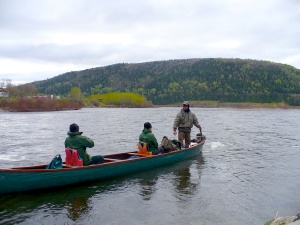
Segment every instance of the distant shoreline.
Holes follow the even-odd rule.
[[[226,108],[247,109],[300,109],[300,106],[291,106],[284,103],[252,103],[244,102],[240,103],[234,102],[228,102],[208,101],[190,101],[190,104],[191,108]],[[158,107],[181,107],[183,103],[176,103],[178,104],[161,105],[155,106]]]
[[[300,106],[289,106],[285,105],[285,106],[274,105],[255,104],[256,105],[248,104],[229,104],[223,103],[225,104],[213,105],[204,105],[190,104],[190,107],[193,108],[226,108],[245,109],[300,109]],[[180,104],[171,104],[169,105],[155,105],[144,107],[134,106],[128,106],[122,105],[124,106],[116,105],[117,106],[111,105],[102,105],[98,107],[91,107],[87,106],[82,108],[153,108],[172,107],[182,107],[182,105]]]

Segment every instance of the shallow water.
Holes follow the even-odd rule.
[[[298,110],[272,110],[252,109],[248,110],[228,109],[213,109],[191,108],[200,121],[207,140],[200,156],[172,165],[120,178],[50,191],[37,191],[33,193],[20,193],[0,197],[0,224],[202,224],[213,224],[244,225],[263,224],[274,217],[278,211],[278,216],[294,215],[300,212],[300,159],[299,134],[300,122]],[[50,162],[54,155],[59,154],[64,155],[64,142],[69,125],[74,122],[78,123],[83,134],[95,140],[95,147],[88,150],[91,155],[128,151],[136,148],[136,143],[145,121],[151,122],[155,136],[160,141],[164,135],[173,138],[172,125],[179,108],[153,108],[149,109],[85,109],[74,111],[35,113],[12,113],[0,112],[0,168]],[[197,129],[193,128],[192,136],[196,135]]]

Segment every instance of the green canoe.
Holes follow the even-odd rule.
[[[46,165],[39,165],[6,169],[0,169],[0,195],[8,194],[10,193],[27,191],[61,186],[97,180],[102,180],[143,171],[173,163],[187,159],[197,155],[200,153],[205,142],[203,139],[201,142],[196,144],[190,148],[183,150],[179,150],[158,155],[148,156],[141,156],[137,158],[132,158],[132,156],[138,155],[137,151],[120,153],[116,154],[104,155],[105,162],[101,164],[77,167],[79,166],[70,166],[63,164],[63,168],[59,169],[45,169]]]

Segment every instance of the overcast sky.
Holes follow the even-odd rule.
[[[13,83],[30,82],[47,79],[69,71],[75,71],[121,63],[134,63],[175,59],[202,58],[235,58],[264,60],[281,63],[288,64],[300,69],[300,0],[110,0],[0,0],[0,79],[11,79]]]

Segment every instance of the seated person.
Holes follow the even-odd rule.
[[[103,156],[99,155],[91,157],[87,152],[86,149],[87,147],[91,148],[94,147],[94,142],[90,138],[80,135],[84,132],[79,132],[79,126],[74,123],[70,125],[69,129],[68,136],[65,141],[65,147],[68,147],[72,149],[76,149],[79,153],[80,158],[83,160],[83,165],[85,166],[93,164],[99,164],[104,162],[104,160]]]
[[[160,147],[158,147],[158,143],[157,140],[152,132],[152,126],[149,122],[145,122],[147,123],[144,123],[144,128],[142,132],[139,137],[139,141],[142,142],[144,142],[148,144],[149,150],[154,155],[161,153],[162,153],[162,148]]]

